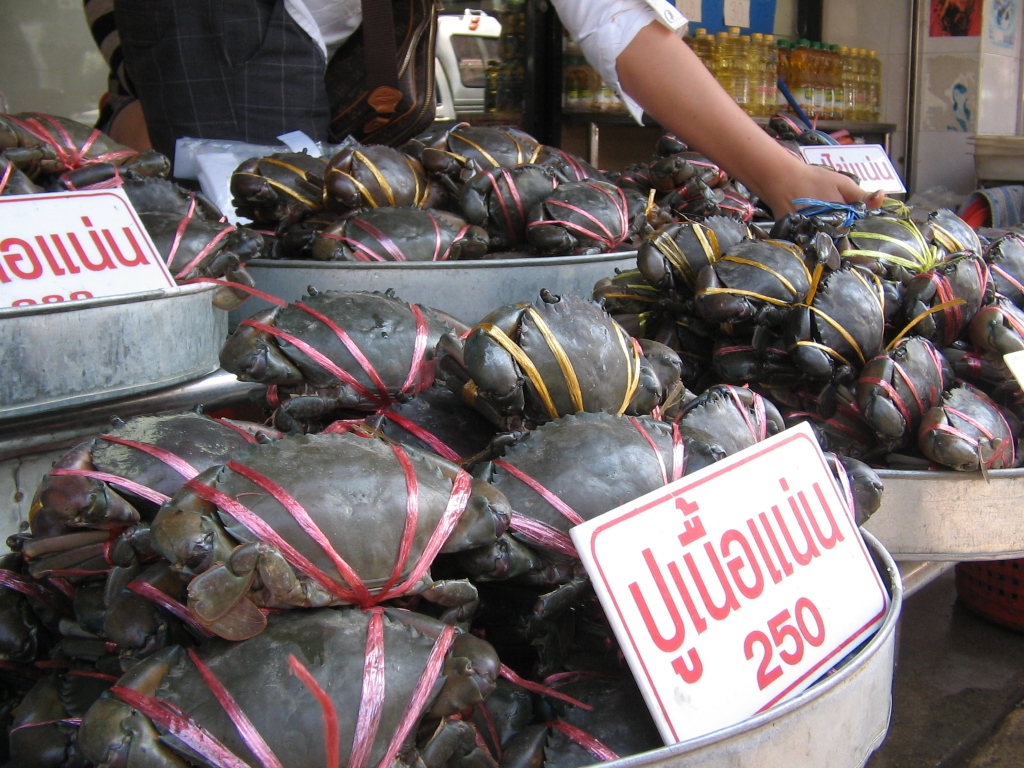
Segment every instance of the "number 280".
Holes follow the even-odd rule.
[[[760,645],[762,649],[761,659],[758,667],[757,678],[759,689],[763,690],[783,674],[780,664],[771,665],[774,649],[778,649],[780,659],[788,665],[794,665],[799,663],[804,654],[805,642],[814,647],[820,646],[825,641],[825,628],[820,613],[814,604],[805,596],[796,601],[793,613],[796,624],[790,623],[791,614],[788,608],[770,619],[768,623],[771,639],[762,631],[756,630],[748,634],[744,642],[744,652],[747,660],[753,660],[756,645]],[[813,620],[814,630],[813,634],[807,624],[808,614]]]

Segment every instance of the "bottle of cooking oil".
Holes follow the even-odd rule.
[[[732,44],[728,32],[723,31],[716,34],[713,67],[712,71],[716,79],[726,92],[731,94],[733,78],[731,59]]]
[[[747,113],[751,115],[752,104],[751,85],[753,70],[751,59],[752,40],[750,35],[740,35],[734,54],[733,98]]]
[[[868,120],[869,109],[868,107],[870,86],[869,81],[869,67],[866,50],[862,48],[857,48],[854,55],[854,65],[856,80],[856,95],[855,120],[862,121]]]
[[[793,82],[789,84],[797,103],[809,118],[814,116],[814,77],[810,60],[810,41],[802,38],[797,41],[796,47],[791,51],[789,61],[789,73]]]
[[[815,117],[823,117],[825,110],[825,89],[822,74],[822,65],[821,44],[817,41],[812,41],[809,46],[808,63],[812,85],[812,110]]]
[[[830,61],[830,74],[833,92],[833,100],[832,119],[842,120],[845,112],[845,94],[842,57],[839,45],[830,43],[829,47]]]
[[[846,46],[840,46],[839,50],[841,66],[841,73],[843,96],[843,105],[840,118],[849,121],[855,120],[856,100],[856,83],[852,51]]]
[[[693,44],[694,51],[708,69],[712,70],[712,64],[714,45],[714,38],[708,34],[705,28],[698,28],[695,34]]]
[[[779,39],[776,45],[777,65],[777,79],[782,81],[791,91],[794,85],[790,72],[789,64],[790,52],[790,41],[783,39]],[[788,102],[781,90],[776,89],[776,110],[783,110],[788,108]]]
[[[822,42],[821,49],[822,64],[821,69],[821,77],[824,88],[824,102],[822,119],[831,120],[836,119],[836,98],[837,84],[835,74],[835,67],[837,56],[833,54],[832,45]]]
[[[882,64],[875,50],[868,50],[869,89],[868,110],[867,119],[876,123],[880,118],[881,110]]]
[[[761,117],[771,117],[776,111],[778,69],[778,51],[773,34],[764,34],[763,39],[761,64],[763,75],[761,79],[764,91],[761,100],[762,110]]]
[[[749,102],[747,112],[753,116],[763,116],[765,111],[766,86],[765,67],[765,55],[764,35],[760,33],[753,33],[750,37],[747,54],[747,62],[749,82]]]

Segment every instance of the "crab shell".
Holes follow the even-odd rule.
[[[923,234],[927,235],[935,246],[946,256],[965,251],[980,256],[984,251],[976,230],[949,209],[940,208],[930,213],[922,229]]]
[[[1015,233],[1008,233],[992,241],[985,252],[984,257],[989,266],[991,278],[997,293],[1006,297],[1018,307],[1024,306],[1024,238]]]
[[[904,282],[910,279],[928,260],[928,242],[917,226],[913,221],[884,212],[879,212],[856,220],[852,225],[847,240],[849,247],[840,248],[841,256],[852,263],[866,267],[880,276]]]
[[[525,243],[529,216],[535,206],[549,196],[562,180],[554,171],[544,166],[528,164],[510,168],[499,168],[478,173],[469,179],[464,186],[459,197],[459,207],[467,220],[486,229],[491,234],[491,246],[493,250],[502,250]]]
[[[420,370],[410,371],[417,354],[420,326],[413,307],[392,295],[377,292],[315,291],[300,302],[328,319],[341,329],[371,365],[385,387],[385,393],[378,392],[378,386],[351,351],[329,325],[293,304],[258,313],[241,323],[221,349],[220,362],[223,368],[237,375],[240,380],[289,387],[309,387],[319,390],[332,390],[352,408],[378,410],[385,395],[392,398],[404,390],[407,395],[431,386],[433,378],[433,350],[442,334],[451,329],[432,312],[416,305],[424,320],[425,338],[422,342],[425,353]],[[318,351],[350,376],[351,380],[342,381],[291,340],[296,339]],[[278,336],[253,324],[268,326],[292,338]]]
[[[252,636],[266,620],[255,607],[307,607],[354,602],[344,591],[354,586],[334,557],[339,555],[372,595],[407,581],[430,546],[443,553],[487,544],[504,531],[510,514],[506,500],[488,484],[478,481],[463,489],[456,484],[459,467],[438,457],[409,449],[401,450],[380,439],[348,433],[290,436],[258,447],[239,461],[215,467],[197,476],[162,507],[151,527],[154,549],[184,573],[198,575],[189,585],[188,607],[197,618],[224,636]],[[292,499],[303,509],[324,538],[320,543],[300,517],[284,505]],[[261,520],[284,544],[276,542],[240,516],[243,512]],[[431,582],[426,570],[417,582],[408,584],[402,593],[420,591]],[[276,553],[274,561],[260,559],[258,580],[251,559],[269,549]],[[392,573],[405,546],[408,553],[397,576]],[[236,618],[247,628],[238,631],[223,624]],[[274,484],[285,491],[275,497],[269,490]],[[238,544],[257,544],[255,553],[251,547],[236,548]],[[284,545],[296,551],[301,558],[291,556]]]
[[[510,127],[471,126],[467,123],[459,123],[447,131],[432,137],[425,137],[411,142],[403,149],[419,159],[429,173],[453,177],[465,170],[476,172],[500,168],[512,168],[519,165],[536,162],[542,147],[531,135]]]
[[[408,207],[377,207],[344,219],[326,228],[313,238],[310,250],[312,258],[323,261],[341,260],[366,262],[379,261],[442,261],[482,258],[489,249],[489,236],[483,228],[469,224],[454,214]]]
[[[625,192],[620,188],[607,182],[587,180],[561,184],[531,210],[526,232],[530,243],[539,253],[547,255],[594,254],[612,251],[622,244],[640,224],[632,220]]]
[[[447,384],[502,428],[518,428],[523,419],[535,424],[578,411],[606,411],[614,413],[651,413],[675,382],[661,382],[632,339],[598,303],[574,295],[556,296],[542,290],[541,299],[530,304],[509,304],[489,314],[473,329],[463,343],[448,334],[439,346],[439,364],[447,377]]]
[[[178,283],[198,278],[221,278],[244,287],[255,287],[255,281],[243,265],[251,259],[259,256],[265,245],[263,234],[246,227],[237,227],[227,223],[183,216],[177,213],[155,212],[141,212],[140,218],[165,262],[174,254],[167,268]],[[237,291],[222,285],[215,292],[214,305],[223,310],[234,309],[249,298],[249,293],[242,290]]]
[[[781,321],[786,311],[804,300],[811,286],[811,276],[802,253],[795,245],[786,241],[746,239],[726,250],[714,263],[703,266],[697,274],[695,306],[699,314],[708,321],[720,323],[750,320],[771,324]]]
[[[852,377],[873,357],[881,351],[884,342],[885,320],[884,314],[885,298],[880,279],[871,272],[852,266],[848,266],[826,275],[819,283],[810,304],[797,307],[787,313],[783,326],[783,335],[787,350],[798,368],[811,378],[830,379],[840,372]]]
[[[418,160],[394,148],[381,145],[358,145],[343,149],[329,160],[324,181],[324,187],[328,206],[339,213],[368,208],[404,206],[425,207],[430,200],[432,193],[422,166]]]
[[[1018,464],[1017,443],[1020,433],[1020,424],[1015,417],[1000,408],[985,394],[966,383],[949,389],[942,398],[942,403],[925,413],[918,434],[918,445],[923,454],[936,463],[960,471],[972,471],[980,468],[991,469],[1012,468]]]
[[[680,425],[709,435],[712,445],[717,446],[727,455],[731,455],[785,429],[785,422],[780,412],[771,402],[749,389],[726,384],[718,384],[710,387],[683,406],[676,420]]]
[[[976,348],[984,353],[993,353],[1000,356],[1024,349],[1024,312],[1004,297],[998,296],[994,303],[982,307],[971,321],[968,327],[969,335]]]
[[[675,290],[692,294],[696,286],[697,273],[704,267],[715,263],[721,255],[718,238],[714,230],[702,223],[694,221],[671,224],[660,228],[645,238],[638,249],[637,260],[638,269],[650,284],[661,290]]]
[[[479,468],[475,474],[484,477],[507,498],[517,514],[565,533],[576,524],[546,498],[549,492],[584,520],[589,520],[625,503],[657,489],[677,478],[714,463],[725,455],[710,435],[685,427],[676,429],[670,424],[647,417],[629,417],[603,413],[576,413],[548,422],[530,431],[501,458]],[[472,552],[459,560],[477,570],[479,563],[488,561],[494,553]],[[518,529],[514,520],[509,529],[513,536],[533,548],[545,546]],[[533,483],[539,484],[547,493],[539,493]]]
[[[329,699],[338,718],[340,765],[348,763],[360,714],[368,629],[373,613],[350,609],[330,609],[300,614],[283,614],[271,617],[267,631],[243,643],[213,642],[198,651],[195,656],[218,680],[285,768],[309,768],[326,765],[323,709],[304,682],[290,671],[289,656],[294,656]],[[380,704],[380,722],[369,745],[368,765],[379,764],[405,716],[443,624],[419,615],[389,608],[382,617],[382,691],[375,700]],[[79,745],[85,757],[95,763],[133,768],[182,768],[187,765],[180,741],[158,729],[152,721],[112,694],[105,695],[84,714],[79,734]],[[119,680],[118,685],[176,706],[248,765],[260,765],[194,663],[181,648],[172,647],[139,664]],[[416,747],[425,745],[415,726],[422,721],[440,725],[443,718],[479,703],[494,687],[500,665],[492,646],[474,636],[456,633],[432,693],[419,711],[415,713],[408,743],[401,745],[415,756]]]
[[[902,307],[902,318],[906,324],[914,323],[914,333],[925,336],[938,346],[949,346],[962,335],[982,305],[989,303],[994,296],[987,265],[980,256],[964,253],[912,278],[906,286]]]
[[[926,338],[918,336],[910,336],[900,341],[895,348],[873,358],[862,369],[856,387],[858,408],[864,419],[876,433],[880,441],[891,450],[905,447],[915,439],[925,412],[939,404],[944,393],[953,382],[953,372],[946,360]]]
[[[290,224],[322,209],[324,178],[327,168],[327,160],[304,153],[287,152],[249,159],[240,164],[231,175],[230,188],[233,197],[232,202],[238,215],[252,220],[258,224],[274,227],[283,224]]]

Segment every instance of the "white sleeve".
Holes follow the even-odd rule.
[[[653,21],[663,21],[652,5],[668,2],[664,0],[552,0],[560,20],[571,36],[580,46],[586,58],[605,82],[614,87],[622,99],[630,113],[638,122],[642,121],[643,109],[623,91],[619,83],[616,66],[617,58],[641,30]],[[677,29],[677,34],[682,35],[685,25]]]

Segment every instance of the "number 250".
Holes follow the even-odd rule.
[[[763,690],[783,674],[781,666],[777,664],[769,668],[773,654],[773,648],[778,649],[781,660],[790,666],[800,662],[804,653],[804,641],[815,647],[821,646],[825,638],[825,629],[820,613],[814,604],[804,596],[797,601],[794,610],[796,626],[788,622],[792,616],[787,608],[770,619],[768,623],[771,639],[762,631],[756,630],[747,635],[744,644],[745,657],[748,661],[754,659],[754,645],[761,645],[763,651],[757,674],[758,687]],[[811,633],[805,620],[805,613],[810,614],[814,621],[815,632]],[[783,645],[789,638],[792,642],[790,648],[783,649]]]

